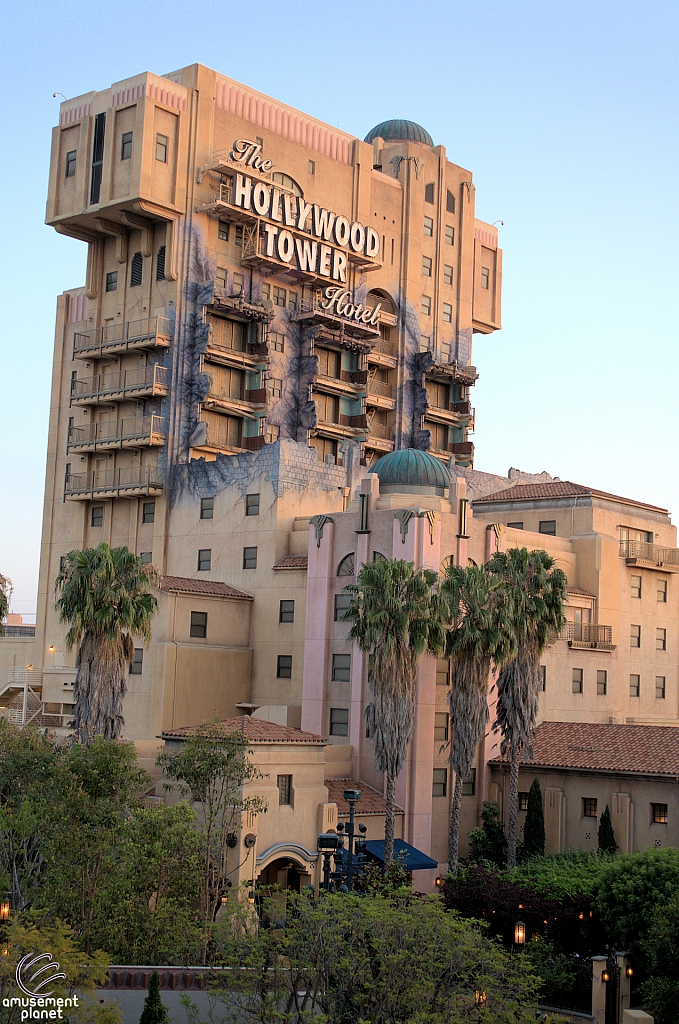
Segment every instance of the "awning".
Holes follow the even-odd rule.
[[[406,869],[411,871],[438,868],[438,863],[434,860],[403,840],[396,838],[394,842],[394,859],[402,864]],[[366,842],[366,851],[374,860],[384,861],[384,840],[372,840]]]

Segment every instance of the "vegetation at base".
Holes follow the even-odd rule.
[[[556,901],[592,899],[596,893],[600,877],[609,860],[596,854],[582,851],[570,851],[562,854],[553,854],[526,860],[508,872],[506,877],[512,882]]]
[[[157,971],[153,971],[149,978],[148,993],[145,999],[143,1008],[139,1024],[167,1024],[169,1018],[168,1011],[162,1001],[160,993],[160,979]]]
[[[500,868],[506,866],[507,844],[503,823],[499,821],[499,808],[497,803],[486,801],[483,805],[482,816],[483,826],[473,830],[467,835],[470,846],[470,861]]]
[[[601,816],[598,831],[598,852],[606,854],[615,854],[618,850],[618,846],[616,841],[612,824],[609,806],[607,804],[604,811]]]
[[[544,856],[545,848],[545,831],[542,795],[539,779],[535,777],[529,790],[527,812],[524,827],[522,859],[530,859]]]

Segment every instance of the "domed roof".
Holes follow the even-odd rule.
[[[380,493],[412,493],[433,494],[444,496],[451,486],[451,477],[449,471],[442,462],[427,451],[409,448],[394,451],[380,458],[368,472],[377,474],[380,484]]]
[[[433,147],[434,143],[429,133],[420,125],[412,121],[401,119],[395,119],[383,122],[372,129],[365,138],[364,142],[371,143],[376,136],[391,141],[402,140],[420,142]]]

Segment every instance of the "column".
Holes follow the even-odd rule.
[[[354,778],[360,778],[360,759],[362,740],[364,736],[364,729],[362,711],[364,686],[367,682],[367,656],[360,649],[357,643],[353,643],[351,654],[351,687],[349,725],[349,743],[353,746],[352,758]],[[369,561],[369,532],[360,533],[356,532],[356,573],[360,571],[361,566]]]
[[[305,637],[301,729],[320,735],[325,732],[324,708],[325,690],[327,675],[327,645],[332,602],[333,556],[334,523],[330,517],[313,517],[309,531],[307,590],[306,604]],[[323,523],[313,521],[322,518]]]

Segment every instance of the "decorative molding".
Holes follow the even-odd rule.
[[[273,857],[273,859],[286,855],[298,858],[306,866],[314,863],[318,858],[318,852],[312,852],[308,850],[302,845],[291,842],[280,842],[271,846],[261,854],[256,857],[256,862],[257,866],[261,866]]]
[[[439,515],[436,511],[428,510],[418,514],[423,518],[426,518],[429,524],[430,544],[434,544],[436,525],[439,519]]]
[[[327,523],[334,523],[333,518],[327,515],[319,514],[310,518],[310,523],[315,529],[317,544],[318,549],[320,546],[324,528]]]
[[[80,121],[84,118],[92,115],[92,100],[87,101],[78,103],[71,107],[64,108],[64,104],[61,105],[59,123],[61,127]]]
[[[287,106],[231,80],[218,76],[216,86],[216,106],[238,117],[242,118],[313,150],[347,165],[351,166],[353,145],[355,137],[334,129]]]
[[[111,108],[132,103],[144,97],[148,97],[155,102],[179,111],[185,111],[187,106],[186,91],[182,87],[182,93],[147,80],[138,84],[112,92],[110,104]]]
[[[68,304],[66,321],[68,324],[75,323],[79,323],[87,320],[88,308],[88,299],[84,289],[74,292],[68,293]]]
[[[474,233],[474,237],[489,247],[497,249],[499,244],[498,229],[475,220]]]
[[[402,543],[405,544],[407,534],[410,520],[417,515],[416,511],[412,509],[399,509],[394,514],[394,519],[398,520],[400,524],[400,528]]]

